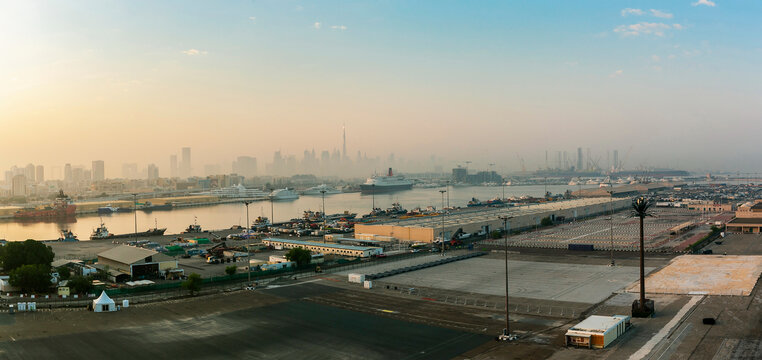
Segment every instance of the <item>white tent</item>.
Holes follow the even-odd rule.
[[[116,311],[117,309],[114,301],[103,291],[101,295],[97,299],[93,300],[93,312],[109,312]]]

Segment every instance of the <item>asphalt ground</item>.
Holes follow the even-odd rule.
[[[81,319],[77,324],[67,323],[57,334],[40,338],[41,334],[25,334],[51,322],[50,316],[72,318],[55,312],[33,314],[1,315],[14,318],[11,324],[0,321],[0,358],[8,359],[83,358],[132,359],[136,358],[207,359],[219,358],[278,359],[448,359],[476,347],[490,340],[491,336],[401,320],[307,301],[305,297],[325,295],[338,289],[311,283],[256,291],[259,295],[253,296],[247,292],[223,297],[231,302],[231,311],[226,311],[225,302],[215,298],[208,304],[201,298],[191,300],[194,304],[174,307],[171,303],[133,307],[117,313],[101,314],[80,311],[73,317]],[[263,307],[252,303],[247,306],[242,301],[255,301],[257,297],[269,299]],[[140,312],[148,312],[154,315],[151,319],[141,316]],[[142,319],[123,319],[131,313]],[[51,328],[62,325],[50,323]]]

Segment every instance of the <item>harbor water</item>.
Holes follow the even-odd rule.
[[[178,234],[196,221],[204,229],[226,229],[236,225],[246,226],[246,206],[242,203],[227,203],[207,206],[178,208],[166,211],[116,213],[108,215],[81,215],[66,221],[32,222],[18,222],[11,220],[0,221],[0,239],[15,241],[30,239],[41,240],[49,240],[58,239],[61,229],[69,229],[81,240],[88,240],[92,231],[102,222],[106,225],[111,233],[122,234],[135,232],[134,224],[137,219],[137,231],[142,232],[156,225],[160,228],[167,228],[166,234]],[[391,193],[379,194],[344,193],[325,196],[325,206],[328,214],[340,213],[346,211],[354,212],[359,216],[369,213],[374,201],[376,207],[384,209],[391,207],[394,202],[398,202],[407,210],[430,206],[441,208],[443,195],[438,191],[446,189],[442,188],[419,188]],[[536,197],[542,197],[546,187],[542,185],[490,187],[479,186],[457,187],[450,186],[448,191],[444,196],[445,206],[448,200],[451,207],[465,207],[469,200],[476,198],[483,201],[502,196],[504,191],[506,197],[518,197],[526,195]],[[302,196],[298,199],[289,201],[257,201],[249,204],[249,220],[252,221],[259,216],[269,217],[274,214],[274,221],[279,222],[301,217],[305,210],[320,211],[322,208],[322,196]],[[578,186],[547,185],[547,191],[556,194],[578,190]],[[596,187],[587,184],[581,188]]]

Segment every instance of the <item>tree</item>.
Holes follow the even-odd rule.
[[[188,277],[186,281],[182,282],[182,287],[190,292],[191,297],[192,296],[201,289],[202,279],[200,275],[196,273],[191,273]]]
[[[90,292],[92,288],[92,281],[90,277],[86,277],[78,275],[72,277],[68,281],[68,285],[70,289],[72,294],[85,294]]]
[[[541,219],[541,224],[539,225],[546,227],[544,226],[549,226],[553,225],[553,222],[550,217],[546,217]]]
[[[10,242],[5,246],[0,248],[0,261],[5,271],[9,272],[24,265],[43,265],[48,272],[53,259],[54,254],[50,246],[46,246],[44,243],[33,240],[28,240],[21,242]]]
[[[653,311],[653,308],[647,309],[646,305],[644,275],[644,219],[647,217],[652,217],[654,216],[650,209],[653,203],[649,200],[642,196],[633,200],[631,217],[635,217],[639,218],[640,228],[639,236],[640,244],[640,297],[638,305],[638,317],[646,317],[651,315]]]
[[[231,276],[235,274],[237,270],[237,266],[233,265],[231,266],[227,266],[225,269],[226,274]]]
[[[297,266],[301,266],[308,265],[311,261],[311,251],[300,247],[296,247],[289,250],[284,256],[287,260],[291,261],[296,262]]]
[[[51,285],[51,278],[48,266],[37,264],[27,264],[16,268],[9,273],[9,282],[12,286],[17,287],[23,292],[49,292]]]
[[[56,272],[58,273],[61,280],[66,280],[70,279],[71,275],[71,271],[68,267],[64,265],[65,266],[60,266],[56,268]]]

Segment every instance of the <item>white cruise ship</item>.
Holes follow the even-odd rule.
[[[404,176],[398,175],[394,175],[390,167],[387,176],[376,175],[367,179],[365,183],[360,185],[361,191],[364,193],[379,193],[400,190],[408,190],[412,188],[413,182],[404,178]]]
[[[234,186],[223,188],[217,189],[213,189],[208,192],[209,195],[217,196],[223,198],[237,198],[260,199],[267,199],[268,193],[258,189],[249,189],[244,187],[244,186],[240,184]]]
[[[301,192],[302,195],[320,195],[324,194],[320,191],[325,191],[325,195],[329,195],[341,193],[341,191],[325,184],[322,184],[317,186],[311,187]]]
[[[289,200],[298,199],[299,195],[295,192],[287,188],[283,188],[285,189],[279,189],[275,190],[269,195],[271,199],[275,201],[282,200]]]

